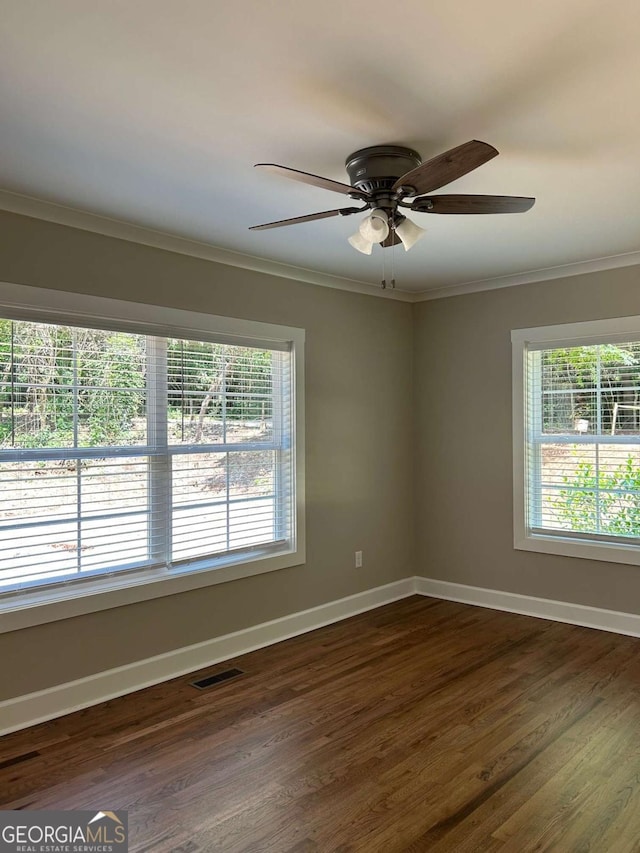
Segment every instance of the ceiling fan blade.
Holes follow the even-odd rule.
[[[400,187],[411,187],[414,195],[418,195],[437,189],[450,183],[477,168],[487,162],[499,153],[492,145],[476,140],[472,140],[435,157],[410,171],[398,179],[393,186],[393,190],[397,191]]]
[[[411,209],[421,212],[441,214],[496,214],[525,212],[532,208],[536,198],[486,195],[437,195],[427,198],[419,198],[414,200],[411,205]]]
[[[348,195],[354,194],[357,198],[362,198],[366,195],[355,188],[346,184],[312,174],[275,164],[261,163],[255,164],[255,168],[260,168],[271,173],[278,175],[307,184]]]
[[[308,222],[340,215],[345,216],[360,212],[368,208],[359,208],[351,207],[331,210],[272,222],[250,227],[249,230],[263,230],[295,224]]]

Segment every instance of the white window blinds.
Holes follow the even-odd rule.
[[[630,544],[640,538],[640,342],[631,341],[548,348],[530,346],[526,358],[527,399],[526,404],[526,466],[528,527],[534,533],[578,537]]]
[[[107,572],[196,567],[276,552],[291,543],[295,530],[294,460],[292,398],[292,355],[288,344],[221,340],[189,340],[120,331],[0,319],[0,593],[43,584],[66,583]]]

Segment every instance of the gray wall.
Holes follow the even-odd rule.
[[[413,574],[412,453],[412,305],[301,283],[221,265],[11,214],[0,213],[0,280],[289,325],[306,328],[307,565],[0,635],[0,699],[33,691],[210,638],[393,581]],[[364,568],[354,569],[354,550],[364,550]]]
[[[640,570],[635,567],[512,550],[511,374],[510,329],[640,313],[640,272],[635,267],[410,305],[267,276],[15,215],[0,213],[0,280],[304,327],[307,333],[307,565],[0,635],[0,699],[8,698],[204,640],[414,574],[490,588],[640,613]],[[353,569],[353,551],[364,550],[364,569]]]
[[[415,375],[417,448],[416,470],[417,574],[449,581],[640,614],[640,567],[513,550],[512,527],[511,352],[510,329],[640,314],[640,270],[638,266],[415,304],[414,308]]]

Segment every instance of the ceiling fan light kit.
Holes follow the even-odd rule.
[[[443,214],[489,214],[526,212],[535,204],[535,198],[525,197],[481,195],[431,195],[431,193],[467,174],[498,155],[497,149],[484,142],[472,140],[424,162],[416,151],[401,146],[383,145],[360,149],[347,157],[345,167],[350,180],[347,184],[275,164],[255,164],[259,168],[298,181],[346,195],[361,203],[363,207],[345,207],[255,226],[249,230],[264,230],[336,216],[346,216],[369,210],[369,214],[362,222],[357,232],[347,239],[351,246],[364,254],[370,255],[375,242],[387,249],[401,242],[407,252],[423,235],[424,229],[407,219],[400,209],[404,208],[420,213]]]
[[[381,209],[376,209],[362,221],[357,232],[347,239],[351,246],[362,253],[368,255],[372,253],[373,245],[377,243],[384,247],[395,245],[400,241],[407,252],[424,235],[425,230],[411,221],[405,216],[396,213],[390,223],[386,212]],[[391,229],[399,239],[389,239]]]

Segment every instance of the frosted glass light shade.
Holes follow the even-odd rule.
[[[365,239],[360,232],[358,229],[348,240],[349,244],[354,248],[360,252],[367,255],[371,255],[372,251],[373,243]]]
[[[379,243],[384,241],[387,237],[389,233],[388,217],[385,211],[381,209],[374,209],[361,223],[359,229],[360,233],[364,239],[371,243]]]
[[[401,222],[396,225],[395,229],[396,233],[402,242],[406,252],[422,237],[425,232],[425,230],[405,217]]]

